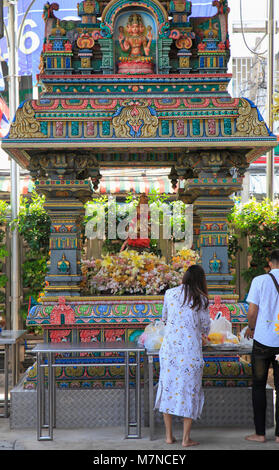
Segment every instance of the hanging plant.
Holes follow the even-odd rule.
[[[13,225],[16,224],[20,233],[32,251],[37,252],[41,250],[45,252],[48,251],[49,245],[49,239],[51,220],[44,207],[45,197],[38,195],[34,190],[30,200],[21,196],[19,213],[18,217],[13,221]]]
[[[251,257],[249,269],[244,270],[241,274],[248,284],[248,289],[255,276],[265,273],[268,266],[268,259],[271,251],[279,247],[279,205],[278,201],[271,202],[267,199],[261,202],[257,201],[253,198],[245,204],[241,204],[240,199],[236,199],[236,203],[231,213],[228,218],[229,219],[231,236],[230,237],[230,248],[229,252],[231,256],[235,256],[237,252],[240,248],[239,243],[239,237],[243,236],[247,236],[249,241],[248,252]]]
[[[24,293],[23,303],[20,312],[25,321],[28,313],[28,307],[30,298],[37,299],[42,291],[45,283],[45,277],[47,273],[47,262],[49,258],[49,241],[51,222],[50,218],[44,207],[45,197],[40,195],[33,191],[30,199],[21,197],[18,217],[12,223],[12,228],[17,226],[19,234],[22,236],[26,244],[25,259],[22,265],[22,274]]]

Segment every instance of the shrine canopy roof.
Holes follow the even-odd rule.
[[[62,19],[59,15],[59,4],[46,2],[43,13],[45,23],[43,47],[40,58],[38,78],[41,90],[39,99],[27,101],[21,104],[16,113],[8,135],[3,140],[2,146],[21,166],[28,169],[31,157],[37,149],[41,158],[42,152],[56,149],[75,150],[85,149],[94,155],[100,166],[124,166],[132,162],[139,166],[171,166],[179,154],[202,149],[231,149],[244,153],[248,162],[252,162],[276,145],[276,138],[269,130],[255,105],[246,98],[232,98],[227,90],[231,75],[227,73],[230,50],[228,27],[229,6],[227,0],[202,1],[172,0],[168,2],[157,0],[113,0],[109,1],[85,0],[77,4],[77,19]],[[204,11],[208,16],[200,16],[199,6],[208,8]]]

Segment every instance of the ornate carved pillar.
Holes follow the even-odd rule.
[[[211,294],[232,294],[234,287],[231,283],[232,279],[230,272],[228,261],[228,230],[227,216],[231,209],[234,203],[229,197],[230,194],[241,189],[242,179],[222,178],[208,179],[199,178],[188,182],[190,190],[194,190],[198,185],[200,194],[194,202],[195,213],[200,217],[200,229],[197,243],[200,253],[202,261],[202,265],[205,271],[209,290]],[[227,192],[223,191],[226,186]]]
[[[101,68],[104,74],[113,74],[114,70],[113,51],[113,40],[110,38],[106,38],[102,39],[99,39],[99,42],[102,53],[102,63]]]
[[[84,203],[90,199],[93,189],[97,187],[101,176],[94,156],[87,152],[46,151],[32,155],[29,167],[32,176],[35,180],[35,185],[38,192],[46,196],[45,207],[49,214],[51,219],[50,248],[50,258],[45,290],[46,296],[80,296],[81,268],[80,263],[82,244],[82,234],[81,225],[84,212]],[[93,183],[88,179],[90,176]]]
[[[193,247],[196,251],[198,248],[199,243],[200,227],[200,219],[199,215],[195,212],[193,210]]]
[[[171,45],[173,41],[172,39],[166,38],[159,38],[158,43],[158,63],[159,73],[166,74],[168,74],[171,67],[170,68],[169,54]]]
[[[219,151],[190,153],[179,158],[176,170],[179,177],[184,179],[185,183],[184,189],[180,190],[179,198],[188,203],[192,203],[194,207],[195,220],[196,245],[200,252],[203,267],[206,274],[210,294],[232,294],[234,286],[230,284],[232,278],[229,267],[228,258],[228,231],[227,216],[234,203],[230,196],[235,192],[241,191],[243,176],[247,166],[245,155],[224,150]],[[200,225],[198,230],[197,223],[198,219]]]

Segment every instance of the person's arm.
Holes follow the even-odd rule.
[[[165,293],[163,306],[162,313],[162,320],[165,324],[167,320],[167,293]]]
[[[209,310],[208,308],[206,309],[201,311],[200,314],[201,324],[202,342],[202,346],[207,345],[208,341],[208,336],[210,329],[211,322],[210,321],[210,317]]]
[[[254,278],[251,284],[247,298],[247,302],[249,303],[249,306],[247,314],[248,323],[248,327],[246,331],[244,336],[248,338],[253,338],[257,319],[258,312],[260,301],[260,286],[257,280],[259,278],[257,277],[255,278]]]
[[[248,323],[248,327],[246,331],[244,336],[248,338],[253,338],[258,314],[258,305],[254,304],[255,303],[250,302],[247,314]]]
[[[209,310],[210,309],[206,308],[200,311],[201,331],[203,335],[208,335],[208,334],[210,330],[210,324],[211,326]]]

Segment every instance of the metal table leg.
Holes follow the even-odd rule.
[[[37,440],[40,440],[42,436],[42,420],[43,416],[42,403],[42,390],[43,386],[42,379],[41,355],[41,353],[37,353],[36,357],[37,359]]]
[[[147,427],[149,426],[149,401],[148,382],[148,369],[147,356],[148,355],[144,354],[144,426]]]
[[[52,357],[52,368],[53,374],[52,378],[53,390],[53,427],[56,428],[56,374],[54,365],[55,361],[55,355],[53,359]]]
[[[48,421],[49,435],[48,433],[49,440],[53,440],[53,436],[54,406],[54,372],[53,361],[52,352],[48,353]]]
[[[46,408],[45,385],[45,368],[43,361],[44,354],[38,352],[37,355],[37,440],[53,440],[53,418],[54,414],[53,407],[53,376],[52,357],[51,352],[48,356],[48,366],[47,364],[48,372],[48,425],[45,421],[46,417]],[[48,435],[43,435],[42,429],[48,429]]]
[[[153,382],[153,355],[149,355],[148,358],[148,369],[149,389],[149,419],[150,435],[150,439],[151,441],[154,437],[154,413],[153,409],[154,405]]]
[[[9,390],[9,345],[5,343],[4,347],[4,351],[1,350],[1,353],[4,353],[4,394],[3,409],[3,413],[0,414],[0,417],[7,418],[9,417],[9,400],[8,396]],[[2,409],[2,404],[1,407]]]
[[[136,419],[137,435],[134,437],[141,438],[141,395],[140,390],[141,392],[140,385],[140,351],[137,351],[136,354]]]
[[[17,341],[13,344],[12,345],[12,383],[13,387],[16,385],[19,379],[19,365],[20,361],[19,360],[19,341]]]
[[[5,345],[4,365],[4,381],[5,379],[4,388],[4,417],[7,418],[8,418],[9,414],[8,407],[8,403],[9,383],[9,345]]]
[[[136,351],[135,357],[136,363],[134,364],[135,368],[135,376],[136,380],[135,389],[135,421],[133,422],[131,421],[130,410],[130,380],[129,373],[130,353],[127,351],[125,351],[125,438],[141,438],[141,404],[140,381],[140,352]],[[133,435],[130,431],[131,427],[136,427],[136,433]]]
[[[20,342],[18,341],[16,341],[15,346],[16,363],[15,366],[15,386],[18,382],[20,377]]]
[[[11,349],[12,347],[11,363],[12,361],[12,386],[14,387],[16,383],[16,344],[12,344]]]
[[[56,389],[55,385],[56,377],[55,370],[56,366],[55,357],[55,350],[48,351],[44,349],[40,352],[39,348],[36,352],[37,356],[37,419],[37,440],[53,440],[53,429],[56,425]],[[125,378],[124,397],[125,401],[124,405],[125,421],[125,438],[141,438],[141,373],[140,369],[141,363],[141,350],[124,350],[124,362]],[[133,423],[131,420],[131,415],[130,378],[129,373],[130,367],[135,367],[135,419]],[[48,408],[46,404],[45,370],[48,370],[48,385],[47,389],[48,395]],[[132,427],[136,428],[136,434],[130,433]],[[43,435],[43,429],[48,429],[48,435]],[[130,357],[131,353],[133,355],[132,362]],[[47,365],[44,360],[46,355],[47,361]],[[46,417],[48,421],[46,424]]]
[[[125,438],[128,438],[129,434],[130,410],[130,397],[129,376],[129,352],[125,350]]]

